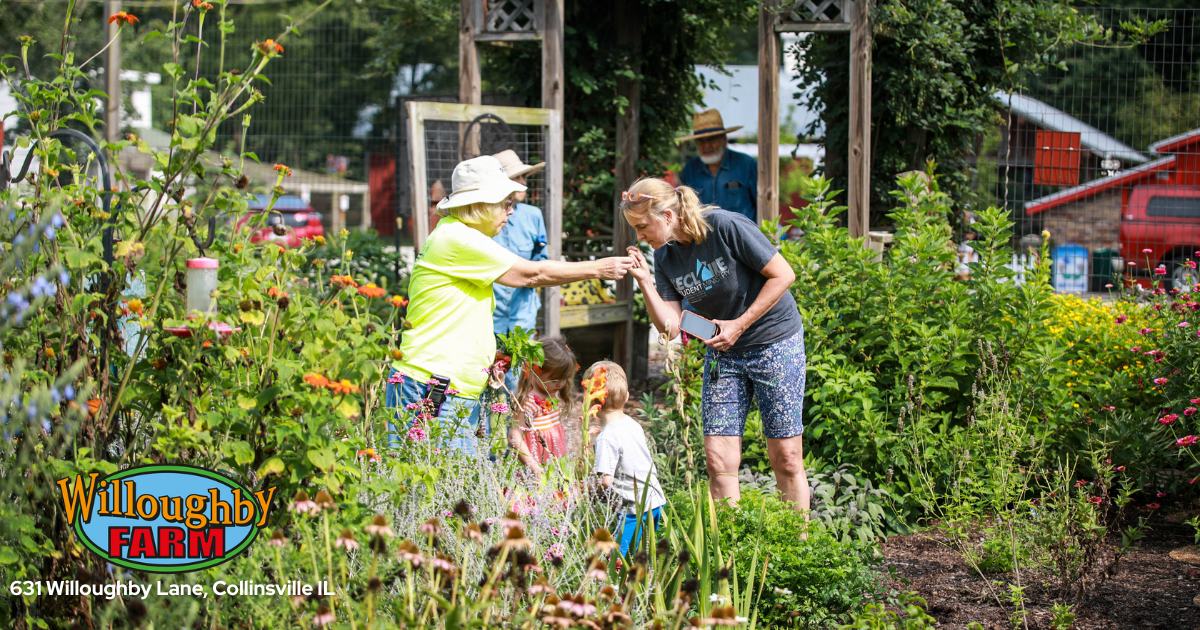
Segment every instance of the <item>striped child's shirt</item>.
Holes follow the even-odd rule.
[[[529,421],[532,428],[539,431],[549,430],[561,424],[561,410],[556,407],[552,409],[550,400],[541,399],[531,392],[527,396],[522,407],[526,417]]]

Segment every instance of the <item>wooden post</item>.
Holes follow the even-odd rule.
[[[425,143],[423,139],[424,127],[418,108],[418,101],[411,100],[406,102],[408,129],[409,155],[410,185],[414,249],[414,253],[418,255],[429,232],[429,187],[425,165],[426,155]]]
[[[848,165],[848,180],[849,232],[854,238],[866,236],[870,228],[871,106],[871,58],[872,36],[869,12],[871,7],[870,0],[846,0],[850,7],[851,23],[850,44],[850,119]]]
[[[564,84],[564,0],[542,0],[542,108],[556,110],[557,115],[551,119],[547,127],[546,161],[547,165],[545,182],[546,188],[547,247],[549,260],[561,260],[562,251],[563,162],[565,158],[563,151],[564,124],[562,115],[565,107]],[[545,333],[549,336],[559,335],[560,331],[560,289],[556,286],[544,289]]]
[[[107,94],[107,99],[104,118],[106,126],[105,131],[105,139],[109,142],[117,142],[120,138],[121,93],[120,88],[121,54],[120,40],[118,36],[120,24],[115,22],[105,24],[105,38],[113,41],[105,52],[105,90]],[[105,18],[121,11],[121,0],[105,0],[104,5],[104,14]]]
[[[481,74],[481,56],[475,40],[476,24],[476,5],[483,0],[461,0],[460,10],[459,95],[459,104],[481,105],[482,97]],[[479,145],[478,136],[474,134],[472,138],[467,139],[466,152],[472,155],[479,155]],[[465,124],[460,126],[460,138],[467,128]]]
[[[546,147],[546,184],[548,193],[545,205],[547,224],[547,255],[549,260],[562,260],[562,230],[564,149],[563,140],[563,113],[561,109],[554,109],[546,125],[548,132]],[[545,333],[549,336],[559,335],[560,331],[560,291],[558,286],[545,289],[544,313],[546,324]]]
[[[779,217],[779,160],[778,153],[779,137],[779,52],[778,37],[775,30],[779,0],[764,0],[760,6],[758,42],[759,99],[758,106],[758,172],[757,215],[759,221]]]
[[[564,0],[543,0],[542,63],[542,108],[564,111],[565,102],[564,91]]]
[[[639,155],[640,97],[640,81],[618,76],[616,93],[629,101],[623,112],[618,114],[616,124],[616,154],[613,227],[614,254],[623,256],[627,247],[636,244],[636,236],[620,211],[620,194],[631,186],[637,177],[636,162]],[[617,29],[616,45],[618,50],[627,52],[633,61],[633,73],[640,73],[642,22],[641,6],[638,0],[617,0],[614,16]],[[619,325],[614,341],[613,361],[624,367],[627,374],[632,374],[633,358],[633,324],[632,311],[633,297],[632,278],[628,275],[617,283],[616,299],[627,301],[626,321]]]

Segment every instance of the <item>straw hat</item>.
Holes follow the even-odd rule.
[[[514,150],[508,149],[492,156],[499,161],[507,176],[511,179],[523,176],[528,176],[540,171],[545,168],[546,164],[545,162],[530,166],[523,163],[520,158]]]
[[[693,123],[693,135],[675,138],[677,142],[692,140],[726,134],[742,129],[742,125],[725,128],[721,115],[716,109],[710,109],[705,111],[694,114]]]
[[[526,186],[517,183],[511,180],[497,159],[491,156],[481,156],[460,162],[455,168],[452,175],[452,193],[436,205],[440,209],[444,209],[465,206],[477,203],[499,203],[513,193],[527,190]]]

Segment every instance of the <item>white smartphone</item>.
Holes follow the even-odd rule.
[[[718,326],[713,322],[702,317],[691,311],[683,311],[680,321],[680,326],[681,330],[694,337],[707,341],[719,334]]]

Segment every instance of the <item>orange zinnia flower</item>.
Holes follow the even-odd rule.
[[[393,296],[387,301],[397,308],[407,306],[409,302],[408,300],[402,297],[397,295],[398,296]]]
[[[109,17],[107,22],[110,24],[114,22],[123,22],[132,25],[139,21],[137,17],[124,11],[121,11]]]
[[[337,394],[343,394],[358,393],[362,390],[352,384],[346,379],[342,379],[340,382],[336,381],[330,381],[327,387]]]
[[[276,287],[271,287],[268,291],[268,295],[273,298],[285,297],[289,297],[289,294]]]
[[[373,283],[370,283],[358,289],[358,293],[359,293],[369,298],[374,298],[381,297],[386,294],[386,290],[377,286]]]
[[[281,53],[284,51],[283,47],[272,39],[269,39],[264,42],[256,42],[255,45],[262,54],[267,55],[274,53]]]
[[[327,387],[330,383],[329,379],[321,375],[315,373],[311,373],[303,376],[304,381],[314,387]]]
[[[279,171],[289,178],[292,174],[292,169],[284,164],[274,164],[274,170]]]

